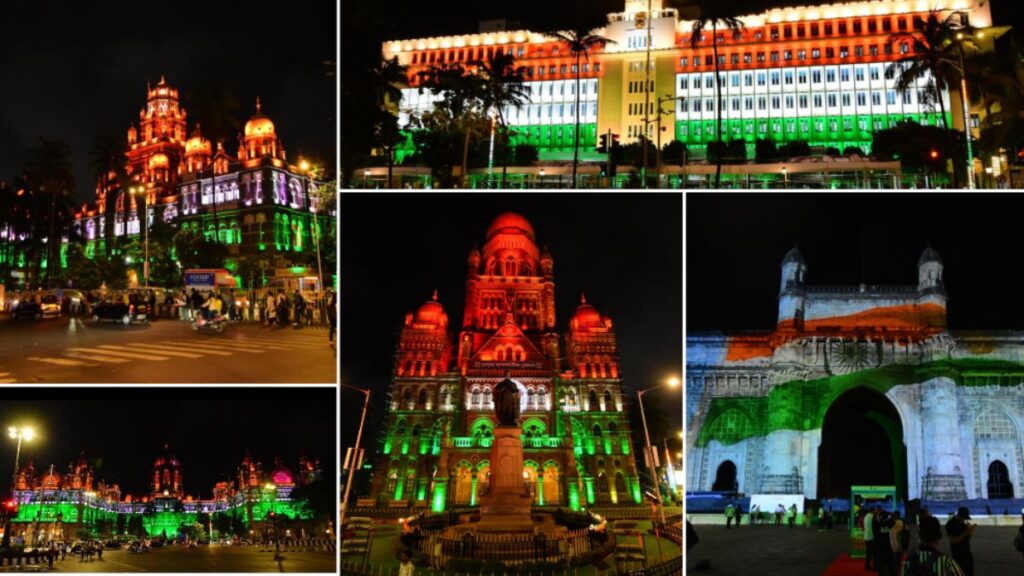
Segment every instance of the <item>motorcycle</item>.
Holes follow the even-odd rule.
[[[219,314],[217,314],[207,321],[200,313],[192,323],[192,329],[197,332],[201,330],[213,330],[219,333],[223,331],[224,327],[228,322],[227,318]]]

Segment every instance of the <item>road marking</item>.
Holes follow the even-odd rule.
[[[234,351],[245,352],[262,353],[270,351],[265,348],[253,345],[226,343],[219,343],[216,345],[220,348]]]
[[[175,349],[193,350],[207,354],[223,356],[229,356],[233,355],[233,352],[229,352],[209,349],[209,346],[171,341],[165,341],[161,344],[165,344]]]
[[[147,352],[151,351],[155,353],[188,358],[202,358],[204,355],[200,353],[188,352],[178,350],[169,344],[165,346],[143,343],[134,342],[129,344],[131,346],[135,348],[140,348]]]
[[[76,347],[67,349],[74,352],[82,352],[86,354],[91,354],[95,353],[126,357],[131,359],[155,361],[162,361],[170,359],[166,356],[151,355],[120,351],[116,351],[103,348],[82,348]]]
[[[85,360],[94,360],[109,363],[125,363],[131,361],[127,359],[91,354],[68,353],[67,356],[78,358]]]
[[[321,345],[324,342],[321,340],[305,342],[299,342],[277,341],[262,339],[257,339],[246,337],[239,337],[233,341],[246,342],[262,345],[281,346],[295,348],[306,348],[313,346]]]
[[[66,366],[95,366],[88,363],[76,360],[71,360],[63,358],[47,358],[31,357],[27,359],[29,360]]]

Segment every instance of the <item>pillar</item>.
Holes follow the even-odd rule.
[[[923,430],[923,466],[926,473],[922,479],[921,498],[936,500],[957,500],[966,499],[965,481],[960,465],[961,461],[958,416],[955,381],[948,377],[937,377],[922,383],[920,391],[921,403],[921,418]]]
[[[434,485],[432,503],[431,508],[433,512],[442,512],[445,510],[448,478],[439,477],[434,479]],[[475,496],[475,489],[474,491],[474,498]]]

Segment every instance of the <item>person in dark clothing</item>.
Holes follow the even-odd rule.
[[[950,541],[951,555],[966,576],[974,576],[974,562],[970,542],[977,525],[969,523],[970,515],[968,508],[960,507],[956,515],[946,523],[946,531]]]
[[[922,515],[919,524],[919,541],[917,549],[909,552],[903,566],[903,574],[931,574],[935,576],[960,576],[964,574],[956,561],[940,552],[941,530],[938,520],[930,515],[926,516]]]
[[[157,302],[155,291],[149,291],[148,300],[148,317],[151,321],[156,320],[158,315],[156,306]]]
[[[335,338],[337,323],[337,296],[333,289],[328,289],[328,293],[326,310],[329,326],[329,332],[328,334],[330,347],[334,348],[335,344],[334,340]]]

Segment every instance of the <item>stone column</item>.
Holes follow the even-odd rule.
[[[960,466],[961,460],[958,415],[956,395],[956,384],[951,378],[943,376],[931,379],[921,384],[921,418],[923,433],[923,464],[926,474],[922,477],[921,498],[926,499],[948,501],[966,499],[965,480]]]

